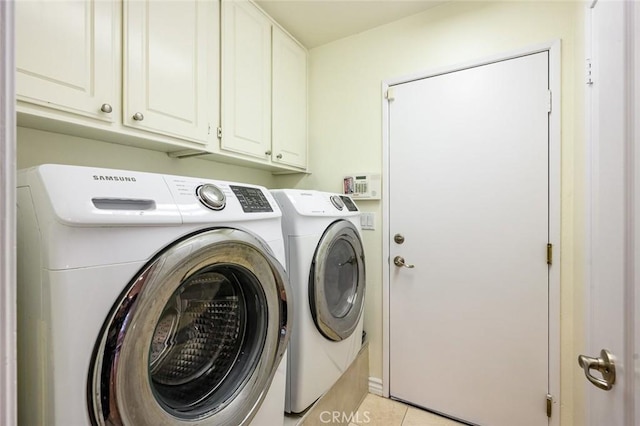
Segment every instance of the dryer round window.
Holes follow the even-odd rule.
[[[327,250],[327,258],[325,270],[325,281],[333,284],[326,287],[324,293],[327,306],[331,315],[337,318],[344,318],[354,307],[356,301],[358,290],[358,275],[357,255],[353,246],[346,239],[339,239]]]
[[[309,281],[309,295],[313,318],[317,328],[326,337],[335,341],[340,341],[351,336],[357,327],[364,308],[365,279],[364,252],[358,231],[350,221],[344,220],[339,220],[334,222],[327,228],[319,242],[313,260]]]

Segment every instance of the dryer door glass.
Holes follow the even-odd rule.
[[[191,236],[169,247],[147,264],[127,288],[115,305],[104,327],[103,334],[97,343],[90,375],[90,408],[96,424],[175,425],[193,425],[244,424],[249,422],[259,408],[285,351],[289,335],[288,319],[291,307],[287,304],[288,284],[285,272],[264,243],[246,232],[232,229],[215,229]]]
[[[326,338],[337,341],[349,338],[356,328],[364,307],[365,280],[364,253],[358,231],[352,223],[346,220],[340,220],[331,224],[324,233],[316,249],[310,276],[309,295],[312,314],[317,328]]]
[[[344,318],[354,307],[356,300],[358,285],[358,275],[357,254],[353,246],[346,239],[338,239],[328,250],[324,277],[325,291],[324,295],[328,310],[336,318]]]

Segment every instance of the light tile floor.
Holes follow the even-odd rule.
[[[372,394],[368,394],[360,406],[354,419],[355,423],[350,423],[350,426],[358,426],[362,425],[371,426],[462,426],[462,424],[413,407],[393,400],[377,396]]]

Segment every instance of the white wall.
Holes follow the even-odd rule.
[[[177,159],[169,157],[166,153],[153,151],[122,145],[81,138],[22,127],[17,128],[17,146],[18,168],[24,168],[46,163],[53,163],[101,167],[199,177],[259,184],[268,187],[274,187],[274,178],[270,172],[244,167],[219,163],[195,158]]]
[[[275,178],[279,187],[315,188],[330,191],[341,191],[341,177],[352,172],[381,171],[382,157],[382,114],[381,81],[505,53],[557,39],[562,41],[562,175],[561,326],[561,421],[563,425],[584,424],[582,416],[583,380],[574,360],[583,346],[583,283],[584,193],[583,98],[584,30],[583,25],[584,5],[581,1],[524,2],[449,2],[420,14],[310,50],[310,167],[312,174],[305,177],[296,176]],[[382,378],[382,291],[381,202],[357,202],[362,210],[375,212],[378,218],[376,231],[363,231],[367,262],[367,300],[365,312],[365,327],[370,339],[370,373],[372,377]]]

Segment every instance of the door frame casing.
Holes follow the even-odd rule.
[[[16,239],[16,136],[15,114],[14,17],[14,2],[0,2],[0,68],[0,195],[0,239],[1,243],[0,258],[0,424],[9,426],[17,424],[17,396],[16,313],[16,259],[15,255]]]
[[[601,138],[599,130],[601,109],[611,113],[611,105],[601,106],[594,90],[586,90],[585,131],[587,146],[585,158],[585,213],[586,260],[584,265],[585,285],[585,355],[592,355],[594,346],[600,349],[603,343],[594,341],[593,329],[604,321],[607,326],[606,331],[617,328],[619,319],[623,324],[619,339],[624,349],[616,373],[618,377],[614,387],[623,400],[619,401],[624,423],[634,425],[640,418],[640,380],[636,379],[638,362],[633,357],[640,349],[640,340],[637,335],[640,324],[640,284],[638,280],[637,266],[640,262],[640,228],[636,217],[640,203],[640,141],[637,136],[640,125],[640,77],[636,74],[640,68],[640,43],[634,41],[640,37],[640,8],[634,1],[626,0],[619,3],[623,13],[623,23],[608,35],[620,37],[623,41],[620,70],[624,94],[619,106],[622,123],[619,136],[607,134],[607,139]],[[623,221],[620,225],[623,241],[618,240],[622,248],[622,270],[616,271],[623,278],[603,282],[602,277],[610,278],[612,271],[599,266],[597,251],[612,252],[617,251],[611,242],[597,238],[598,228],[598,213],[606,208],[599,196],[598,187],[620,187],[619,199],[623,203],[614,206],[623,217]],[[591,0],[585,9],[586,19],[585,41],[587,58],[593,61],[595,79],[592,87],[598,88],[598,63],[603,61],[596,54],[598,42],[595,38],[592,11],[602,0]],[[596,316],[595,305],[599,292],[614,293],[623,301],[616,321]],[[592,396],[598,392],[583,376],[585,392],[584,414],[587,425],[597,425],[593,409],[604,403]],[[606,153],[618,148],[622,153],[621,164],[605,163]],[[622,176],[611,176],[606,170],[613,168],[622,170]]]
[[[383,363],[382,392],[383,397],[390,397],[390,265],[389,258],[390,248],[389,219],[390,215],[389,190],[390,175],[389,164],[390,138],[389,117],[389,100],[386,100],[388,91],[392,86],[418,80],[538,53],[549,52],[549,89],[552,93],[551,100],[551,111],[549,115],[549,243],[553,244],[554,261],[549,270],[549,332],[549,353],[548,392],[553,396],[553,413],[549,421],[550,426],[560,426],[560,366],[561,362],[560,351],[560,306],[561,202],[561,61],[561,40],[554,40],[549,42],[515,51],[483,58],[451,66],[433,69],[429,71],[383,81],[381,90],[382,108],[382,157],[383,161],[382,170],[383,189],[382,194],[382,259],[386,259],[382,264],[382,318],[383,332],[382,340],[383,348],[382,359]]]

